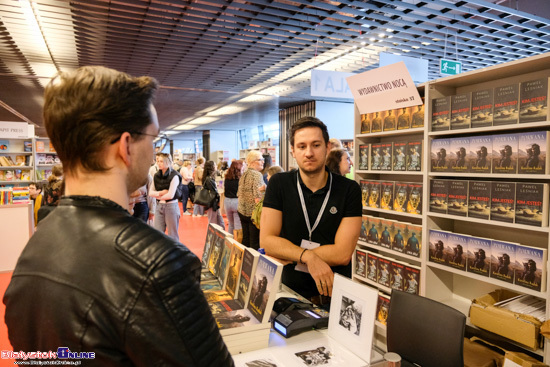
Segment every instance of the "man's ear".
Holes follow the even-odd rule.
[[[118,150],[117,152],[120,157],[124,163],[128,166],[131,164],[131,153],[130,146],[132,142],[132,138],[130,133],[126,132],[124,132],[121,136],[118,143]]]
[[[290,149],[292,157],[295,158],[294,149],[295,148],[291,145]]]

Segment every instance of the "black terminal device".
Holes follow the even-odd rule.
[[[319,329],[328,327],[328,321],[329,313],[326,311],[310,303],[304,303],[294,298],[287,298],[283,297],[278,299],[274,306],[274,311],[279,313],[273,320],[273,328],[282,335],[287,338],[298,334],[302,332],[314,329]]]

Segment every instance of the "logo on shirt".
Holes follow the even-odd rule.
[[[332,214],[336,214],[337,212],[337,208],[333,206],[333,207],[330,208],[330,213]]]

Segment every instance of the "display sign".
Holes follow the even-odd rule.
[[[371,70],[346,78],[352,93],[360,114],[364,114],[372,112],[381,111],[420,105],[422,104],[421,98],[404,62],[402,61],[397,63]]]
[[[347,82],[346,78],[355,74],[353,73],[339,72],[324,70],[319,70],[315,69],[311,71],[311,96],[324,97],[337,98],[354,99]]]
[[[33,136],[29,136],[28,124],[25,122],[18,122],[0,121],[0,137],[7,139],[19,139],[24,138],[22,139],[28,138]]]
[[[404,62],[411,77],[415,83],[422,83],[428,81],[428,74],[429,60],[411,57],[384,52],[379,52],[379,67],[381,67],[392,64],[402,61]]]
[[[462,63],[458,61],[448,60],[444,59],[440,59],[440,74],[449,75],[456,75],[462,72]]]

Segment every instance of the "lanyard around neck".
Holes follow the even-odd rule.
[[[329,188],[323,203],[313,227],[311,226],[307,210],[305,203],[303,193],[299,181],[299,170],[297,173],[297,187],[302,207],[303,212],[308,230],[309,234],[309,241],[311,241],[313,231],[315,230],[319,223],[328,202],[330,195],[332,184],[332,175],[329,171],[330,184],[329,182]]]

